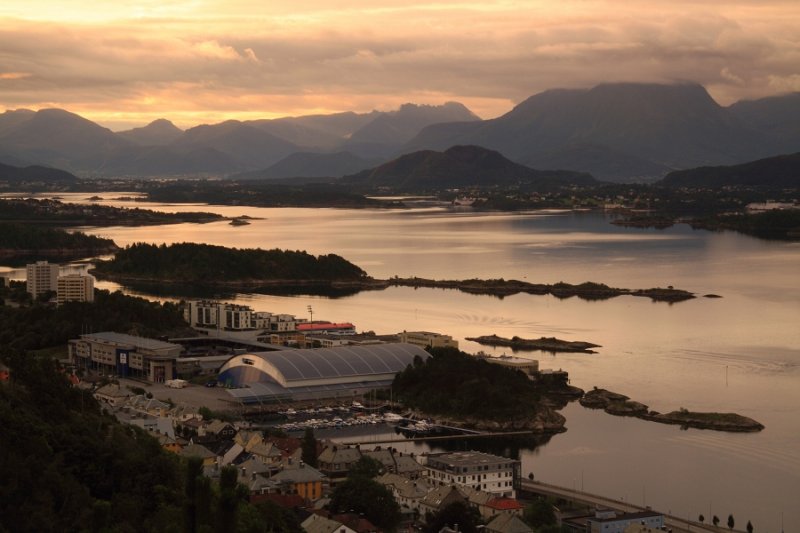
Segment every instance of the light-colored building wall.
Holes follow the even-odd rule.
[[[449,347],[458,348],[458,341],[454,340],[451,336],[432,332],[420,331],[410,332],[404,331],[398,335],[401,342],[412,344],[425,348],[428,347]]]
[[[180,345],[139,337],[111,332],[82,335],[80,339],[69,340],[68,350],[71,361],[78,366],[107,373],[140,378],[159,383],[173,378],[175,362],[183,349]]]
[[[94,302],[94,277],[83,274],[70,274],[57,277],[57,301],[59,305],[69,301],[82,302]]]
[[[51,264],[46,261],[39,261],[35,263],[26,265],[26,273],[27,291],[35,298],[48,291],[57,291],[57,281],[59,273],[59,266],[56,264]]]
[[[515,498],[515,486],[519,476],[520,462],[503,457],[472,451],[466,452],[452,452],[428,455],[426,462],[426,476],[433,482],[440,484],[465,486],[504,497]]]

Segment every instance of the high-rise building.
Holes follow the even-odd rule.
[[[71,274],[57,277],[57,301],[59,305],[69,301],[86,302],[90,302],[94,301],[94,279],[92,276],[83,274]]]
[[[26,271],[27,291],[35,298],[46,292],[57,290],[57,281],[60,267],[56,264],[51,264],[46,261],[37,261],[36,263],[26,265]]]

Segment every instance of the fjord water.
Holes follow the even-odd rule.
[[[629,229],[612,225],[604,214],[583,212],[478,213],[440,208],[397,210],[282,209],[142,203],[136,205],[164,211],[213,211],[224,215],[260,217],[247,226],[233,227],[226,222],[148,227],[83,228],[86,232],[112,238],[121,246],[135,242],[202,242],[227,246],[296,249],[316,254],[336,253],[357,264],[374,277],[415,276],[440,279],[513,278],[543,283],[592,281],[633,289],[672,285],[701,295],[712,293],[722,296],[669,304],[628,296],[595,302],[523,294],[500,298],[434,289],[393,288],[338,298],[236,294],[218,296],[262,310],[308,316],[307,306],[313,307],[314,318],[353,322],[359,331],[390,333],[406,330],[434,330],[455,336],[465,351],[508,352],[464,341],[464,337],[491,334],[526,337],[553,336],[602,344],[596,355],[528,353],[519,356],[539,359],[541,367],[569,370],[572,384],[587,389],[596,386],[626,394],[662,413],[682,407],[697,411],[737,412],[763,422],[767,429],[757,434],[736,434],[678,428],[586,410],[574,402],[563,410],[569,430],[534,450],[522,450],[523,473],[533,472],[538,479],[651,506],[688,518],[734,515],[739,529],[751,519],[757,531],[779,531],[783,512],[786,531],[796,530],[800,517],[800,244],[764,241],[737,234],[694,231],[683,224],[666,230]],[[183,294],[172,287],[144,294],[152,299],[173,299]],[[106,281],[99,287],[118,288]]]

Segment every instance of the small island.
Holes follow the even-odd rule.
[[[693,293],[672,287],[643,289],[636,290],[610,287],[602,283],[586,282],[576,285],[563,282],[552,284],[538,284],[515,280],[494,279],[490,280],[471,279],[467,280],[433,280],[415,277],[411,278],[402,278],[396,277],[385,281],[387,285],[400,286],[454,289],[474,294],[484,294],[502,297],[522,293],[541,295],[552,295],[561,299],[576,297],[587,300],[603,300],[625,295],[649,298],[654,301],[661,301],[673,303],[696,298]]]
[[[632,400],[627,396],[604,389],[595,388],[584,395],[579,401],[585,407],[593,409],[601,409],[610,414],[618,416],[631,416],[660,423],[678,425],[684,428],[710,429],[719,431],[738,432],[755,432],[763,430],[764,426],[753,419],[734,413],[718,413],[692,412],[684,408],[664,414],[649,410],[648,406]]]
[[[510,339],[498,336],[494,335],[474,337],[467,337],[466,340],[476,342],[483,345],[509,347],[514,351],[532,351],[565,352],[594,354],[593,348],[597,348],[601,346],[592,343],[581,341],[569,341],[558,339],[554,337],[542,337],[538,339],[526,339],[515,336]]]

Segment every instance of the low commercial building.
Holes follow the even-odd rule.
[[[643,527],[654,530],[660,530],[664,525],[664,515],[650,510],[632,513],[620,513],[611,509],[597,509],[592,515],[573,516],[562,519],[562,523],[565,528],[576,533],[622,533],[631,526]]]
[[[147,338],[112,332],[103,332],[81,335],[80,339],[70,340],[68,344],[69,359],[78,367],[124,377],[134,377],[156,383],[162,383],[174,377],[175,361],[183,350],[180,345]]]
[[[67,302],[94,302],[94,277],[84,274],[69,274],[57,277],[57,304],[61,305]]]
[[[458,341],[454,340],[451,336],[438,333],[423,331],[416,331],[412,332],[404,331],[398,334],[400,342],[412,344],[423,348],[432,347],[447,347],[458,348]]]
[[[491,363],[519,370],[530,376],[536,375],[539,371],[539,364],[538,360],[527,359],[505,355],[495,357],[487,356],[483,358],[486,361]]]
[[[519,484],[521,465],[520,461],[475,451],[465,451],[428,454],[426,461],[426,476],[432,481],[440,484],[466,486],[499,496],[515,498],[515,489]]]

